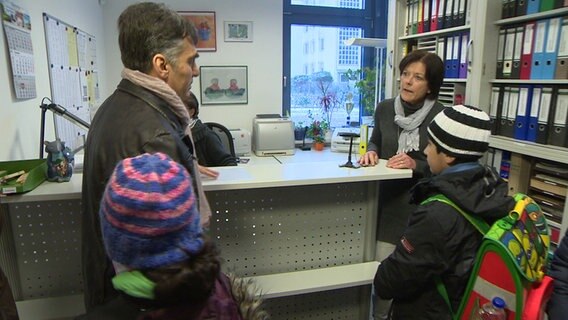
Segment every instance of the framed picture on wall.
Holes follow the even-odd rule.
[[[248,73],[247,66],[200,66],[201,105],[231,104],[248,104]]]
[[[252,21],[224,21],[224,38],[225,42],[253,42],[253,32],[252,25],[253,25]]]
[[[215,12],[199,11],[182,11],[177,12],[186,19],[192,22],[196,26],[198,36],[197,51],[216,51],[216,39],[217,33],[215,21]]]

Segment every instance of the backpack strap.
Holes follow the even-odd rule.
[[[452,309],[451,303],[449,299],[449,296],[445,287],[440,277],[441,276],[435,276],[435,278],[436,288],[438,292],[442,297],[444,301],[448,307],[452,317],[452,319],[455,319],[455,314]]]
[[[421,206],[422,205],[429,203],[433,201],[439,201],[448,205],[452,207],[471,223],[483,236],[488,232],[490,228],[489,224],[482,219],[474,216],[467,213],[459,207],[452,201],[443,194],[436,194],[428,198],[421,202]],[[439,293],[447,305],[450,311],[452,318],[454,320],[456,316],[452,309],[451,303],[445,286],[442,281],[440,275],[435,277],[436,288]]]
[[[471,215],[464,211],[448,198],[442,194],[437,194],[428,198],[421,203],[421,205],[434,201],[439,201],[451,206],[463,216],[484,236],[490,229],[490,225],[482,219],[478,217]]]

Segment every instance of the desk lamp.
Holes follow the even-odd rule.
[[[76,125],[83,128],[88,130],[90,126],[89,124],[80,118],[73,114],[69,112],[62,106],[57,104],[51,103],[47,104],[42,102],[40,106],[42,110],[41,120],[40,143],[40,159],[43,159],[44,146],[45,126],[45,115],[47,110],[51,111],[55,114],[62,117]],[[82,146],[73,151],[74,154],[83,148]]]
[[[352,153],[353,139],[357,137],[360,137],[360,134],[351,132],[341,132],[340,131],[339,136],[344,137],[349,137],[350,139],[348,158],[348,159],[346,163],[342,165],[339,165],[339,167],[345,167],[357,169],[361,167],[357,164],[352,163]]]

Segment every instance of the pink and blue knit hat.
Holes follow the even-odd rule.
[[[133,269],[143,269],[163,267],[189,259],[192,255],[200,251],[203,245],[202,232],[197,204],[189,175],[186,169],[163,153],[143,154],[139,156],[125,159],[118,163],[107,185],[102,199],[99,213],[105,247],[108,255],[112,260]]]

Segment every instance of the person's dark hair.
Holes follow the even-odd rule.
[[[195,45],[198,40],[196,28],[191,22],[185,19],[175,12],[169,9],[163,4],[144,2],[132,5],[126,8],[121,14],[118,19],[119,43],[123,65],[127,68],[147,73],[151,70],[152,64],[152,58],[155,54],[162,53],[171,64],[175,66],[177,62],[177,58],[183,49],[183,41],[187,38]]]
[[[452,161],[451,165],[456,165],[461,163],[476,162],[483,156],[473,156],[475,155],[467,156],[460,156],[452,155],[450,156],[454,157],[454,161]],[[443,152],[448,155],[448,152],[445,152],[444,148],[439,145],[435,140],[436,139],[428,139],[433,143],[436,148],[436,153],[439,154]]]
[[[401,74],[408,65],[417,62],[421,62],[424,64],[426,71],[425,77],[427,81],[430,92],[426,97],[430,99],[437,99],[441,86],[443,83],[445,69],[444,64],[440,57],[436,54],[423,50],[414,50],[404,57],[399,64],[399,70]]]
[[[143,270],[143,273],[151,280],[157,284],[154,290],[155,297],[154,301],[160,305],[164,306],[171,305],[178,305],[181,303],[200,303],[208,299],[211,294],[217,279],[221,270],[220,254],[214,243],[208,239],[204,237],[204,245],[201,251],[197,254],[192,256],[186,261],[169,266],[151,270]]]
[[[186,105],[189,110],[194,109],[195,111],[194,115],[191,117],[195,119],[198,118],[199,110],[199,103],[197,99],[197,98],[193,92],[190,92],[189,96],[183,101]]]

